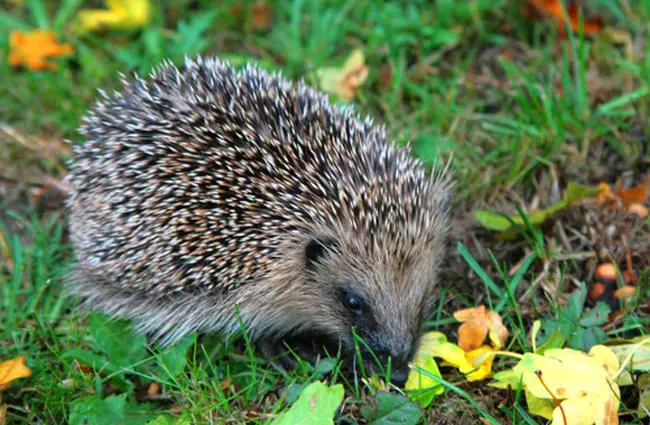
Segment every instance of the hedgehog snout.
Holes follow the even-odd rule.
[[[398,386],[403,386],[409,374],[409,363],[411,360],[413,351],[410,344],[401,344],[401,348],[392,350],[374,351],[371,355],[369,352],[364,361],[364,368],[371,370],[383,370],[388,373],[389,358],[390,360],[390,379],[392,383]]]

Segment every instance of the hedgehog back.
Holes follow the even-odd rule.
[[[294,86],[280,76],[250,66],[239,72],[217,59],[187,60],[182,71],[166,62],[147,79],[122,80],[122,91],[104,96],[85,119],[81,131],[87,141],[74,147],[76,158],[67,180],[73,188],[69,203],[71,232],[80,264],[101,275],[106,282],[131,290],[163,295],[179,291],[229,291],[264,275],[279,258],[278,247],[284,239],[320,227],[333,225],[345,215],[369,232],[379,225],[400,227],[399,218],[413,225],[413,217],[407,217],[418,192],[426,191],[423,167],[404,152],[386,145],[384,128],[358,118],[351,111],[331,106],[325,96],[301,83]]]

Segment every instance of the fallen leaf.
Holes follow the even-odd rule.
[[[529,6],[526,10],[529,18],[535,20],[541,18],[549,18],[554,20],[558,28],[559,37],[563,39],[566,38],[566,17],[562,8],[562,2],[559,0],[529,0]],[[574,31],[579,31],[579,16],[583,8],[578,4],[565,2],[570,27]],[[593,35],[602,31],[603,27],[603,20],[599,17],[583,17],[583,26],[585,35]]]
[[[560,201],[544,209],[531,211],[526,217],[527,221],[533,226],[538,226],[544,223],[548,219],[560,211],[568,207],[571,203],[595,196],[603,189],[599,187],[597,188],[588,187],[574,183],[569,183],[564,196]],[[502,213],[485,210],[477,210],[473,214],[478,223],[489,230],[500,232],[507,236],[514,231],[513,227],[513,223],[521,226],[525,224],[524,219],[519,215],[506,216]]]
[[[632,37],[629,32],[621,29],[613,28],[606,28],[600,38],[606,40],[604,41],[609,41],[609,44],[615,44],[623,45],[625,53],[625,58],[630,61],[634,61],[634,43]]]
[[[648,186],[650,183],[650,178],[646,178],[644,182],[637,186],[623,190],[622,185],[619,181],[616,188],[615,195],[622,201],[624,206],[628,206],[634,203],[641,203],[646,202],[647,198]]]
[[[415,401],[422,407],[428,407],[436,396],[444,393],[444,387],[433,379],[416,369],[412,369],[405,384],[404,389],[411,392],[409,394],[410,398]],[[442,377],[433,356],[421,351],[416,354],[413,366],[421,369],[431,375]]]
[[[356,95],[358,88],[366,80],[368,73],[368,69],[365,63],[364,55],[362,51],[357,48],[348,58],[341,68],[322,68],[317,70],[317,74],[321,88],[326,92],[335,95],[343,101],[349,101]]]
[[[442,358],[444,361],[443,365],[450,365],[459,369],[461,373],[465,374],[467,379],[470,381],[482,380],[491,375],[492,363],[495,351],[492,347],[485,345],[473,350],[466,352],[457,345],[447,341],[447,337],[443,334],[439,332],[427,332],[422,338],[419,351],[416,356],[429,356]],[[427,371],[435,376],[435,370]]]
[[[583,425],[602,424],[613,425],[618,423],[618,412],[620,391],[615,379],[619,365],[618,357],[605,345],[596,345],[587,353],[571,349],[549,349],[542,355],[531,353],[525,353],[517,364],[511,371],[494,374],[495,386],[503,388],[503,383],[515,387],[520,383],[526,392],[527,403],[542,406],[534,413],[552,420],[551,425]],[[558,401],[559,405],[549,412],[548,405],[535,399]]]
[[[45,59],[59,57],[71,54],[74,50],[70,44],[59,44],[56,40],[56,36],[53,31],[35,30],[30,32],[11,31],[10,36],[10,46],[9,63],[13,66],[23,66],[31,70],[54,70],[57,68],[56,64],[50,63]]]
[[[626,367],[634,371],[650,372],[650,338],[647,336],[641,336],[626,341],[626,343],[608,346],[611,351],[615,354],[619,362]]]
[[[149,396],[160,395],[161,393],[161,387],[159,383],[155,382],[151,382],[148,387],[146,391],[147,395]]]
[[[554,400],[550,399],[546,399],[538,398],[532,395],[529,390],[524,390],[526,397],[527,406],[529,413],[534,415],[541,416],[548,419],[553,417],[553,411],[556,406]]]
[[[464,309],[455,312],[454,317],[462,323],[458,331],[458,345],[464,351],[470,351],[478,348],[482,346],[487,335],[496,349],[503,347],[508,336],[510,334],[503,324],[501,316],[497,313],[493,311],[489,311],[482,305],[477,307]]]
[[[612,207],[621,210],[625,210],[629,212],[636,213],[639,217],[644,218],[648,216],[648,208],[644,204],[648,198],[648,188],[650,185],[650,176],[647,176],[641,184],[631,188],[623,189],[620,180],[616,185],[616,189],[612,190],[608,184],[602,182],[598,185],[601,191],[596,200],[597,204],[603,207]]]
[[[404,396],[387,392],[378,392],[371,407],[366,407],[361,409],[361,413],[366,420],[368,424],[377,425],[415,425],[419,423],[423,413],[421,409],[414,403]]]
[[[333,418],[336,411],[343,400],[344,390],[342,384],[337,384],[330,387],[319,381],[316,381],[307,386],[302,392],[299,397],[287,411],[277,416],[271,423],[273,425],[292,425],[296,424],[327,425],[333,424]]]
[[[32,372],[27,366],[25,362],[25,356],[20,356],[20,357],[0,363],[0,392],[6,390],[11,384],[14,381],[21,378],[25,378],[31,376]]]
[[[107,9],[83,9],[78,13],[79,24],[82,31],[96,31],[106,29],[128,30],[142,27],[149,21],[151,13],[151,6],[149,0],[106,0]]]

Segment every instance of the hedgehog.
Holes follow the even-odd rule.
[[[332,104],[326,95],[301,80],[295,84],[281,75],[249,64],[238,69],[218,58],[197,56],[178,67],[166,60],[153,69],[148,78],[121,76],[119,90],[110,94],[100,90],[98,101],[84,118],[79,131],[85,141],[73,145],[73,155],[66,181],[71,190],[66,202],[69,232],[76,259],[67,286],[82,301],[80,306],[132,321],[134,328],[165,345],[193,332],[234,335],[244,330],[264,356],[277,359],[278,353],[292,352],[288,364],[297,356],[312,363],[330,351],[355,364],[357,357],[373,371],[390,366],[392,382],[403,385],[426,319],[436,298],[436,284],[445,250],[452,182],[445,166],[429,169],[411,154],[409,148],[388,140],[386,127],[356,113],[351,107]]]

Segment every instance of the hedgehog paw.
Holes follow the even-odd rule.
[[[323,352],[316,348],[320,345],[316,339],[310,338],[301,338],[297,337],[288,339],[262,341],[259,345],[259,349],[263,356],[281,369],[285,371],[293,370],[297,368],[300,362],[307,362],[314,365],[322,358],[326,357]]]

